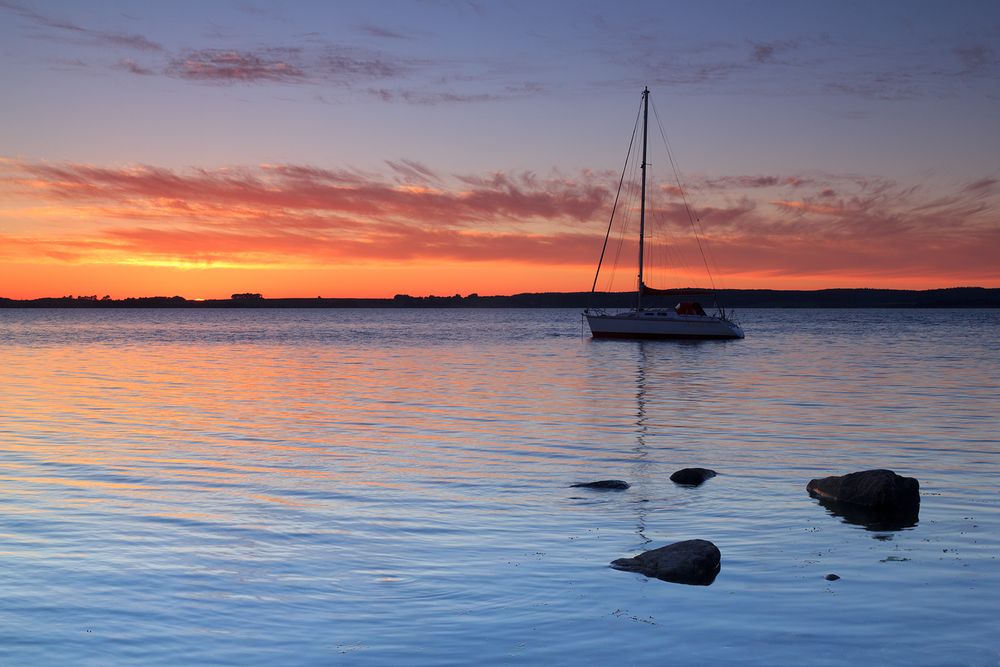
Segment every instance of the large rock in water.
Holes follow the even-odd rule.
[[[604,490],[625,490],[631,487],[627,482],[621,480],[602,480],[598,481],[572,484],[571,487],[576,488],[588,488]]]
[[[675,543],[638,554],[634,557],[617,559],[611,563],[611,567],[621,570],[634,572],[669,582],[694,585],[709,585],[714,581],[720,570],[721,555],[719,549],[710,541],[695,539]]]
[[[811,496],[824,500],[867,508],[877,512],[900,512],[920,507],[919,482],[914,478],[900,476],[890,470],[877,469],[852,473],[847,475],[813,479],[807,485],[807,491]]]
[[[714,470],[702,468],[685,468],[675,472],[670,476],[670,480],[677,484],[689,486],[697,486],[718,474]]]
[[[917,479],[902,477],[889,470],[870,470],[846,475],[811,480],[807,486],[807,491],[835,516],[839,516],[846,522],[862,526],[871,531],[896,530],[911,527],[917,524],[919,517],[919,484]]]

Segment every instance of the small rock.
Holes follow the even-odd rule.
[[[599,481],[572,484],[571,487],[589,488],[607,490],[625,490],[631,487],[627,482],[620,480],[601,480]]]
[[[806,487],[809,494],[818,498],[865,507],[879,511],[899,511],[919,507],[919,482],[914,478],[900,476],[890,470],[877,469],[811,480]]]
[[[670,476],[670,480],[677,484],[689,486],[696,486],[700,485],[717,474],[714,470],[703,468],[685,468],[675,472]]]
[[[840,579],[840,576],[832,573],[826,575],[825,578],[828,581],[835,581]]]
[[[634,557],[617,559],[610,564],[616,569],[640,573],[646,576],[660,579],[668,582],[695,585],[709,585],[714,581],[720,570],[721,555],[719,549],[710,541],[695,539],[675,543],[638,554]]]

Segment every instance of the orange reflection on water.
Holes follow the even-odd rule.
[[[498,393],[487,378],[465,366],[429,372],[437,360],[399,354],[388,360],[369,360],[357,351],[218,343],[203,345],[122,344],[96,344],[83,348],[70,344],[5,350],[9,377],[19,385],[6,413],[17,434],[6,443],[6,452],[15,455],[2,482],[20,494],[47,493],[46,487],[65,487],[78,494],[61,502],[101,504],[140,496],[148,502],[172,503],[188,495],[218,494],[291,507],[308,505],[314,493],[373,490],[404,491],[442,471],[450,479],[503,479],[508,477],[511,452],[544,459],[561,452],[557,446],[523,437],[530,429],[524,404],[506,410],[497,408]],[[188,511],[160,513],[175,517],[195,516]],[[530,373],[514,380],[530,384]]]

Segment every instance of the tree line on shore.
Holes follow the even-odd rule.
[[[0,308],[451,308],[577,308],[596,307],[619,308],[634,306],[635,292],[570,292],[523,293],[505,296],[481,296],[477,294],[445,296],[412,296],[400,293],[391,298],[265,298],[260,292],[235,293],[228,299],[191,300],[180,296],[159,296],[113,299],[109,296],[66,296],[21,300],[0,298]],[[860,289],[790,290],[720,290],[707,298],[695,299],[706,305],[716,301],[728,309],[741,308],[1000,308],[1000,288],[957,287],[928,290]],[[664,296],[646,306],[669,306],[680,300],[693,300],[685,296]]]

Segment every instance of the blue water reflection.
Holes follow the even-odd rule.
[[[729,664],[997,664],[994,622],[1000,608],[1000,502],[995,492],[1000,463],[998,311],[745,311],[745,341],[692,343],[594,341],[582,336],[578,312],[556,310],[0,311],[0,535],[0,662],[7,664],[510,664],[714,662]],[[905,530],[867,529],[832,515],[804,492],[810,478],[881,466],[920,479],[922,494],[919,522]],[[710,587],[680,586],[612,570],[610,560],[692,537],[709,539],[722,550],[722,571]],[[696,489],[673,485],[668,475],[682,467],[710,467],[721,474]],[[628,480],[632,488],[620,493],[585,493],[570,484],[607,477]]]

